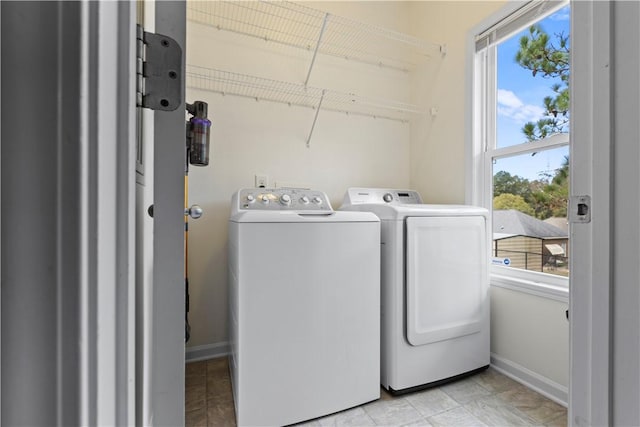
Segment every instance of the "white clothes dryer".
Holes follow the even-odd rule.
[[[364,188],[352,188],[347,191],[341,210],[374,212],[381,220],[381,385],[393,393],[403,393],[453,380],[486,368],[490,364],[489,321],[489,281],[488,277],[489,231],[488,211],[482,208],[460,205],[425,205],[417,191]]]
[[[334,212],[324,192],[302,189],[256,189],[241,189],[233,196],[229,227],[229,279],[231,344],[230,367],[237,425],[288,425],[347,409],[379,398],[380,294],[380,221],[374,214],[363,212]]]

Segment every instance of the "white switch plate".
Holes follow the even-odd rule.
[[[266,175],[256,174],[255,177],[255,187],[258,188],[264,188],[268,187],[269,183],[268,182],[268,176]]]

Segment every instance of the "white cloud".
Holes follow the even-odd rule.
[[[514,92],[502,89],[498,89],[497,94],[497,111],[499,115],[509,118],[520,123],[536,121],[544,116],[545,110],[541,107],[534,105],[523,103]]]
[[[498,99],[498,104],[502,105],[506,107],[515,108],[519,108],[523,106],[522,102],[517,96],[514,92],[507,90],[502,89],[498,89],[497,93]]]
[[[565,7],[549,17],[555,21],[566,21],[570,20],[570,11],[569,7]]]

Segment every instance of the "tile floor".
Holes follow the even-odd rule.
[[[567,414],[565,408],[490,368],[480,374],[435,388],[395,397],[381,389],[381,398],[373,402],[335,414],[303,423],[298,426],[480,426],[567,426]],[[185,399],[185,426],[235,426],[235,416],[228,367],[226,357],[186,364]]]

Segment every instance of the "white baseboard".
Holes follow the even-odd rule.
[[[222,342],[218,343],[210,344],[200,346],[188,347],[185,350],[185,359],[186,363],[210,359],[222,357],[228,355],[230,351],[229,342]]]
[[[501,373],[526,386],[565,407],[568,407],[568,388],[551,380],[516,363],[491,353],[491,366]]]

